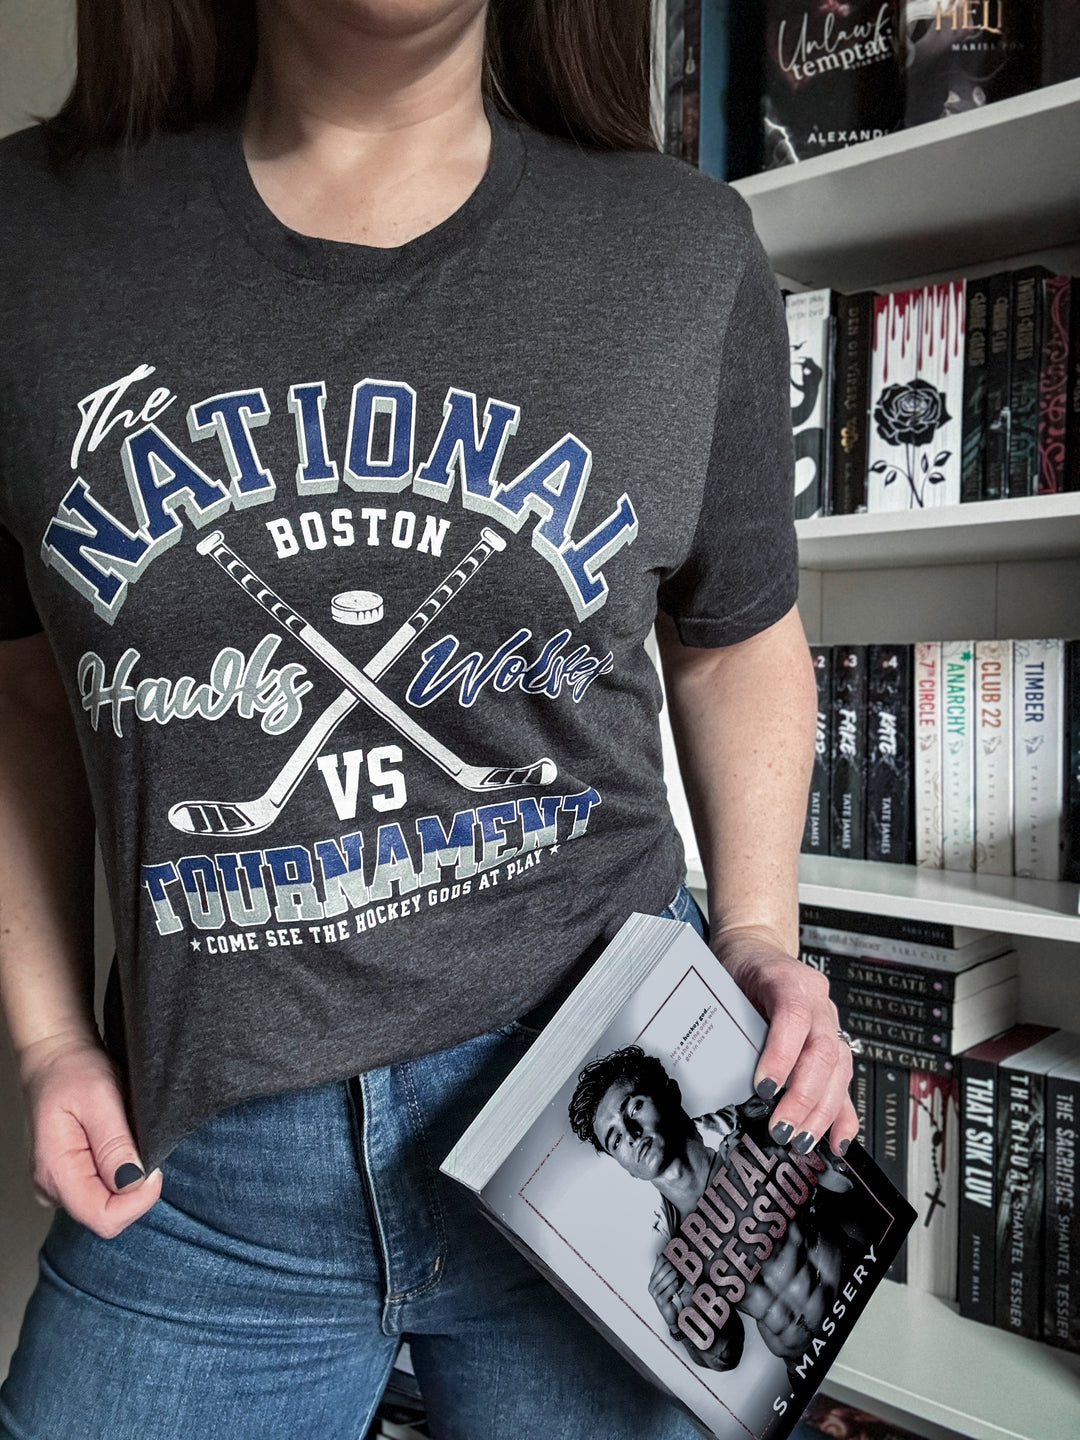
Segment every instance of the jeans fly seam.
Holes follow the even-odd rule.
[[[444,1256],[446,1249],[446,1235],[444,1219],[433,1175],[433,1168],[420,1108],[416,1095],[409,1062],[403,1062],[398,1067],[415,1127],[417,1143],[423,1157],[425,1185],[435,1232],[437,1252],[432,1275],[422,1285],[389,1297],[392,1301],[420,1298],[437,1285],[442,1277]]]
[[[369,1142],[369,1115],[374,1113],[366,1075],[362,1073],[357,1078],[360,1085],[363,1106],[360,1120],[360,1131],[363,1162],[366,1173],[366,1180],[381,1251],[387,1292],[384,1303],[390,1303],[395,1298],[391,1294],[390,1249],[381,1214],[377,1192],[374,1182]]]

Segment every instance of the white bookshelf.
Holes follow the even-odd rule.
[[[1009,268],[1025,257],[1063,249],[1073,262],[1080,238],[1080,83],[1074,81],[737,183],[778,273],[799,282],[845,290],[888,287],[938,274]],[[1080,634],[1080,494],[935,508],[922,512],[833,517],[799,522],[801,613],[811,642],[825,643]],[[1080,1435],[1080,1358],[961,1318],[940,1299],[885,1281],[830,1374],[826,1390],[936,1440],[1076,1440]],[[1074,885],[802,856],[799,888],[801,900],[843,909],[986,928],[1011,935],[1021,956],[1021,1018],[1080,1027],[1080,888]],[[687,842],[690,884],[702,895],[705,881],[679,783],[671,779],[675,811]]]
[[[1073,80],[737,182],[735,187],[751,205],[758,231],[778,272],[808,285],[829,285],[842,291],[877,286],[952,268],[965,270],[987,262],[1076,243],[1080,215],[1080,80]],[[799,213],[799,225],[790,223],[793,210]]]

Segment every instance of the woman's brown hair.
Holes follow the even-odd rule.
[[[102,145],[137,143],[158,130],[186,130],[224,114],[243,98],[253,74],[256,49],[255,0],[79,0],[77,11],[77,74],[73,89],[58,114],[45,123],[53,158],[62,161]],[[649,123],[649,0],[489,0],[484,71],[484,92],[501,111],[540,130],[598,148],[620,150],[654,148]]]

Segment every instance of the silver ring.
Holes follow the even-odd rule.
[[[839,1039],[848,1046],[853,1055],[862,1055],[864,1047],[862,1041],[853,1037],[849,1032],[841,1028],[837,1033]]]

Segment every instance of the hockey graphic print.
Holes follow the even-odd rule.
[[[578,774],[576,712],[616,663],[591,620],[606,605],[609,565],[637,536],[638,514],[625,491],[601,512],[589,504],[592,451],[569,431],[502,480],[504,456],[522,421],[521,407],[451,386],[424,460],[417,464],[418,393],[403,380],[362,379],[352,387],[343,454],[335,459],[327,430],[327,387],[322,381],[290,384],[286,404],[295,438],[294,500],[255,445],[272,409],[262,388],[237,389],[190,404],[186,417],[192,448],[175,440],[168,422],[179,398],[144,364],[79,400],[72,470],[118,449],[123,485],[75,476],[43,533],[41,559],[88,603],[100,628],[74,667],[78,698],[93,733],[138,751],[165,727],[168,763],[156,777],[155,794],[170,793],[138,863],[141,892],[158,936],[185,935],[211,953],[343,944],[359,934],[526,878],[588,832],[602,796],[587,774]],[[168,593],[181,583],[198,602],[163,622],[154,587],[158,560],[177,546]],[[524,573],[549,594],[551,603],[522,605]],[[562,754],[546,743],[550,733],[570,742]]]

